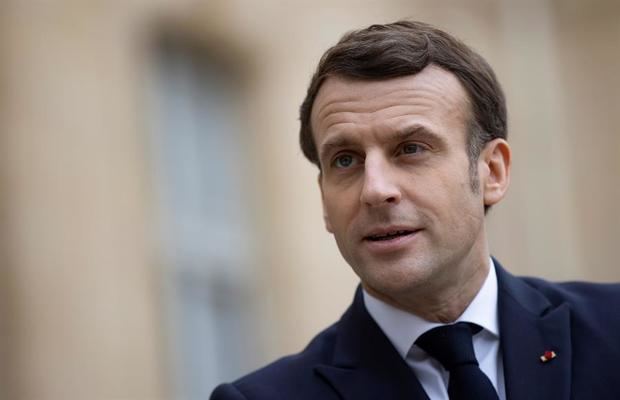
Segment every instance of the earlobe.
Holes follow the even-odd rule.
[[[324,195],[322,185],[322,177],[321,173],[319,173],[317,181],[320,189],[321,196],[321,200],[323,211],[323,217],[325,225],[326,230],[330,233],[333,233],[333,231],[328,212],[325,206]]]
[[[484,164],[484,176],[481,177],[484,202],[485,206],[491,206],[500,202],[504,197],[508,189],[510,182],[511,158],[511,152],[509,144],[503,139],[495,139],[486,144],[481,155],[480,159]]]

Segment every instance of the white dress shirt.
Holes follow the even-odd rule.
[[[449,374],[438,361],[428,355],[414,343],[423,333],[442,324],[427,321],[415,315],[399,309],[376,298],[364,291],[363,296],[366,307],[369,313],[414,372],[430,399],[435,400],[449,400],[447,390]],[[474,323],[484,328],[473,337],[474,350],[481,369],[489,378],[498,393],[500,400],[506,400],[505,393],[502,358],[499,349],[499,328],[497,304],[498,293],[496,272],[492,260],[489,259],[490,268],[485,282],[473,300],[463,313],[455,322],[465,321]]]

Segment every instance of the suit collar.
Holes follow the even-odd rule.
[[[495,259],[499,293],[498,299],[500,330],[500,345],[502,353],[505,384],[507,398],[514,400],[568,399],[570,395],[571,369],[570,309],[565,304],[555,307],[536,289],[521,279],[516,278],[503,269]],[[555,352],[558,357],[543,363],[539,357],[549,350]]]
[[[551,399],[565,400],[570,398],[571,360],[570,314],[568,305],[553,306],[538,290],[521,279],[511,275],[494,259],[498,282],[498,301],[500,338],[506,395],[509,400],[536,400]],[[332,363],[316,365],[315,371],[325,379],[344,400],[396,399],[429,400],[424,390],[412,371],[368,313],[363,303],[362,290],[358,287],[353,304],[341,318]],[[556,351],[557,357],[544,364],[539,357],[547,350]]]
[[[343,316],[339,323],[339,332],[336,340],[333,359],[331,365],[319,365],[314,369],[329,382],[342,398],[347,400],[396,399],[429,400],[415,375],[368,313],[363,303],[361,288],[358,288],[352,305]]]

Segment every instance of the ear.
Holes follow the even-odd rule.
[[[479,160],[479,167],[481,187],[485,206],[491,206],[499,202],[504,198],[510,183],[511,159],[511,152],[509,144],[503,139],[498,138],[491,141],[486,144],[481,153]]]
[[[333,233],[333,231],[330,219],[325,204],[324,194],[322,184],[322,173],[319,172],[318,177],[318,184],[320,189],[321,195],[321,199],[323,211],[323,217],[325,225],[326,230],[330,233]]]

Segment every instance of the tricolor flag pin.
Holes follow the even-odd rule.
[[[557,355],[554,351],[548,350],[547,349],[540,357],[541,362],[547,362],[557,357]]]

